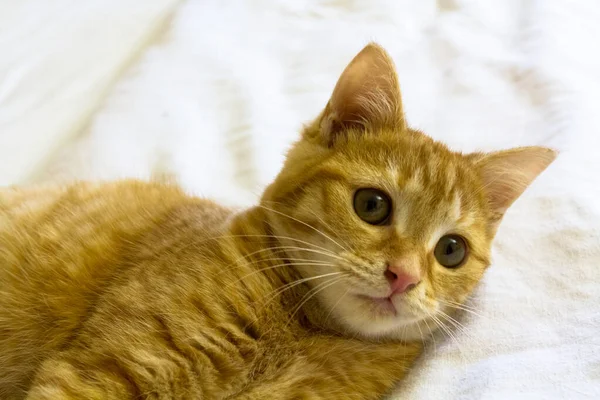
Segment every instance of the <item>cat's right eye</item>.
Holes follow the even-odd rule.
[[[364,221],[373,225],[381,225],[387,222],[391,213],[392,208],[390,199],[385,193],[376,189],[368,188],[366,189],[360,189],[355,193],[354,200],[354,209],[357,215]]]
[[[456,268],[462,265],[466,258],[468,251],[466,241],[461,236],[452,234],[441,237],[434,250],[434,254],[438,262],[443,266],[447,268]]]

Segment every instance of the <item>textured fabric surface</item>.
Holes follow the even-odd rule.
[[[396,397],[415,399],[600,399],[600,158],[600,46],[600,2],[593,0],[483,0],[384,0],[244,1],[106,0],[0,1],[0,184],[76,179],[111,179],[128,176],[147,178],[155,174],[169,174],[193,193],[213,197],[232,205],[250,205],[280,168],[283,155],[303,123],[314,117],[325,104],[344,65],[371,39],[387,48],[397,63],[409,123],[460,150],[490,150],[533,143],[559,148],[562,154],[507,214],[494,246],[494,262],[470,306],[477,314],[466,314],[453,338],[438,334]]]

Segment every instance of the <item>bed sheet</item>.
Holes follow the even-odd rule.
[[[453,337],[437,336],[396,394],[397,398],[424,399],[600,399],[600,159],[600,50],[594,38],[600,37],[600,3],[594,0],[497,1],[439,0],[308,1],[126,0],[26,0],[0,3],[0,184],[129,177],[171,176],[191,192],[237,206],[251,205],[280,168],[286,148],[296,139],[301,126],[319,113],[346,63],[371,39],[387,48],[397,64],[409,123],[461,151],[489,150],[536,143],[560,149],[560,157],[509,211],[494,243],[494,263],[470,304],[476,312],[465,315]]]

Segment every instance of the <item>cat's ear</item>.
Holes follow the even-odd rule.
[[[489,204],[493,213],[492,224],[497,225],[508,208],[525,190],[534,180],[542,172],[553,162],[558,153],[554,150],[543,147],[524,147],[489,153],[476,153],[469,156],[474,163],[480,175]]]
[[[376,130],[384,128],[395,129],[404,129],[404,118],[399,84],[394,64],[391,58],[383,48],[376,44],[371,43],[358,53],[344,70],[335,87],[331,97],[325,109],[318,120],[318,128],[322,139],[330,146],[335,142],[336,137],[349,129],[367,130]]]

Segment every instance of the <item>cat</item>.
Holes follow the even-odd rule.
[[[130,180],[108,183],[79,182],[67,186],[13,187],[0,190],[0,399],[380,399],[391,392],[423,350],[424,332],[432,332],[468,298],[489,265],[491,243],[505,211],[556,157],[554,149],[526,147],[488,153],[461,154],[406,125],[395,67],[387,51],[373,43],[366,46],[343,71],[323,112],[303,130],[301,139],[290,150],[280,174],[264,192],[257,207],[235,212],[208,200],[189,196],[175,184]]]

